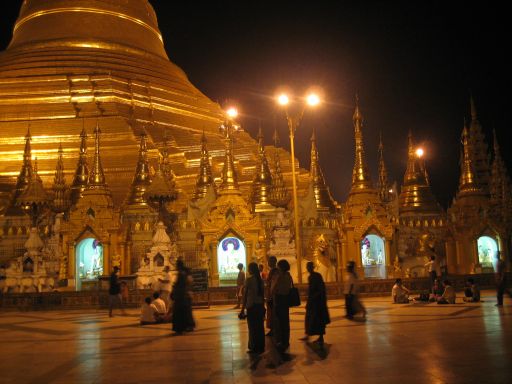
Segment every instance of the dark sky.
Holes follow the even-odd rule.
[[[236,101],[244,115],[240,121],[254,137],[260,119],[268,142],[276,124],[284,147],[289,148],[285,115],[275,107],[272,97],[280,86],[288,86],[301,96],[311,86],[322,87],[327,102],[317,111],[307,112],[297,135],[297,154],[303,167],[309,167],[309,136],[316,125],[321,164],[335,198],[343,201],[349,191],[353,161],[353,133],[352,118],[355,92],[359,93],[360,103],[365,119],[364,133],[367,157],[374,181],[377,177],[377,151],[379,132],[383,135],[386,160],[391,179],[402,181],[407,156],[407,131],[411,128],[417,142],[425,146],[427,165],[435,194],[444,206],[450,202],[458,183],[459,140],[464,117],[469,115],[469,92],[473,92],[480,118],[489,142],[496,128],[503,154],[510,168],[512,161],[507,140],[509,101],[506,96],[511,91],[510,22],[503,6],[489,2],[473,5],[469,2],[393,1],[367,2],[309,2],[300,6],[298,1],[254,1],[180,2],[164,0],[151,0],[157,14],[169,57],[187,73],[191,81],[210,98],[223,104],[227,99]],[[10,1],[0,23],[1,47],[7,46],[21,1]]]

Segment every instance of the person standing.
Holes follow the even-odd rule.
[[[278,275],[275,282],[271,288],[271,292],[273,300],[272,329],[272,334],[276,347],[279,352],[284,353],[289,347],[290,331],[289,308],[289,293],[293,285],[293,281],[289,272],[290,266],[287,260],[282,259],[277,263],[278,271]]]
[[[110,276],[109,281],[109,317],[113,317],[112,313],[114,305],[116,305],[122,308],[121,288],[118,277],[119,267],[115,266]]]
[[[176,264],[178,273],[177,274],[177,278],[173,286],[171,297],[173,301],[172,322],[173,323],[172,330],[177,334],[181,334],[186,331],[191,331],[195,328],[195,324],[192,313],[192,300],[190,292],[191,278],[189,274],[188,268],[186,268],[182,260],[178,260]]]
[[[245,272],[243,271],[244,267],[245,266],[241,263],[240,262],[237,266],[237,267],[239,271],[237,278],[237,305],[233,308],[235,309],[239,309],[243,295],[243,292],[245,280]]]
[[[507,282],[506,279],[506,270],[505,272],[506,267],[505,263],[500,257],[500,253],[498,250],[496,254],[497,261],[496,274],[495,274],[497,293],[497,306],[503,306],[503,296],[506,289]]]
[[[424,265],[427,269],[430,277],[431,284],[431,286],[437,277],[437,270],[435,261],[435,257],[433,254],[430,258],[430,260]]]
[[[324,337],[326,325],[330,323],[330,318],[327,303],[326,288],[321,274],[314,271],[315,266],[313,262],[309,261],[306,266],[307,270],[310,274],[308,280],[308,297],[306,306],[305,327],[306,336],[300,340],[308,341],[310,336],[315,335],[319,336],[316,342],[322,347],[324,343]]]
[[[277,267],[277,258],[274,256],[270,256],[268,260],[268,264],[269,270],[265,283],[265,295],[267,308],[266,317],[266,325],[269,331],[265,336],[272,336],[272,316],[273,300],[271,292],[272,286],[276,281],[279,274],[279,271]]]
[[[247,322],[249,334],[248,351],[250,353],[260,354],[265,351],[265,342],[264,321],[265,317],[264,298],[264,283],[260,275],[260,272],[258,266],[255,262],[251,262],[248,266],[249,277],[245,279],[242,305],[240,315],[244,314],[245,309],[247,309]]]
[[[169,308],[170,304],[170,298],[172,279],[172,275],[170,271],[170,267],[169,266],[165,266],[162,272],[162,277],[158,279],[160,283],[160,296],[163,300],[165,302],[166,308]]]

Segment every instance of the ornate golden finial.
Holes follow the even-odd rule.
[[[134,177],[132,183],[130,192],[126,204],[129,206],[147,206],[147,202],[145,196],[146,191],[151,182],[150,177],[149,166],[147,158],[147,147],[146,134],[143,133],[140,139],[139,156]]]
[[[400,203],[400,213],[419,213],[438,214],[441,212],[441,208],[437,202],[431,190],[426,177],[427,172],[425,167],[421,165],[421,155],[416,152],[411,131],[409,129],[408,140],[408,161],[401,192],[399,199]]]
[[[276,207],[281,207],[283,208],[287,206],[291,199],[291,197],[285,184],[281,169],[278,145],[279,143],[279,138],[277,130],[275,128],[273,137],[275,149],[274,156],[274,172],[272,176],[272,185],[270,199],[271,203]]]
[[[37,172],[37,159],[36,157],[32,175],[27,186],[21,195],[17,198],[16,203],[17,205],[27,211],[32,216],[32,225],[36,227],[38,216],[43,208],[49,204],[49,198],[43,186],[42,181]]]
[[[216,187],[215,186],[210,163],[210,158],[209,153],[207,147],[207,140],[204,129],[203,131],[201,141],[201,156],[199,168],[199,172],[196,183],[193,199],[196,200],[204,198],[206,195],[210,186]]]
[[[471,122],[469,129],[469,143],[468,148],[470,159],[471,157],[476,182],[482,189],[485,193],[489,193],[490,173],[490,164],[489,160],[488,149],[482,127],[478,119],[475,103],[473,95],[470,95]]]
[[[100,153],[100,136],[101,132],[98,121],[94,130],[95,136],[95,152],[93,165],[92,170],[89,176],[88,189],[106,189],[107,187],[105,180],[104,172],[102,167]]]
[[[382,201],[386,202],[390,201],[390,197],[388,178],[387,170],[385,164],[383,152],[384,150],[382,139],[382,134],[380,131],[379,138],[379,168],[378,166],[379,172],[379,181],[378,183],[379,195]]]
[[[55,172],[53,187],[54,194],[53,205],[53,209],[57,212],[62,212],[66,211],[69,206],[69,202],[66,195],[67,189],[64,172],[63,156],[63,152],[62,143],[59,143],[58,156]]]
[[[480,189],[477,184],[475,178],[472,161],[470,154],[469,145],[469,131],[464,120],[464,126],[461,139],[462,145],[462,157],[460,161],[461,172],[460,176],[459,185],[459,194],[467,194],[471,193],[480,192]]]
[[[334,212],[335,208],[330,192],[325,182],[325,179],[319,163],[319,157],[316,142],[316,131],[314,128],[311,138],[311,153],[310,176],[316,203],[316,207],[318,211],[327,211]]]
[[[235,129],[234,123],[230,120],[227,120],[221,127],[224,133],[225,149],[225,158],[223,167],[222,172],[222,179],[220,187],[220,193],[240,193],[238,184],[238,180],[236,170],[234,163],[233,154],[233,141],[232,134]]]
[[[355,159],[352,178],[352,185],[350,193],[356,193],[361,190],[372,189],[372,184],[365,158],[363,135],[362,131],[363,123],[363,117],[359,108],[359,98],[356,94],[356,105],[353,117],[355,136]]]
[[[493,140],[494,158],[491,169],[490,192],[491,202],[495,208],[501,208],[502,202],[505,197],[503,191],[504,193],[504,185],[507,179],[507,172],[506,167],[503,160],[501,156],[499,145],[495,129],[493,131]]]
[[[264,143],[264,139],[261,127],[260,125],[258,136],[258,151],[255,171],[255,175],[253,180],[251,196],[251,201],[255,211],[258,212],[265,211],[273,208],[270,202],[270,197],[272,185],[272,178],[265,152]]]
[[[81,141],[80,144],[79,157],[74,175],[73,181],[71,187],[71,192],[70,196],[71,204],[74,205],[82,195],[88,185],[89,175],[89,170],[87,160],[87,136],[84,125],[83,127],[80,136]]]
[[[23,157],[23,161],[21,169],[17,179],[13,198],[13,202],[16,202],[16,200],[24,191],[30,182],[33,174],[33,169],[31,157],[31,143],[32,137],[30,131],[30,124],[29,124],[25,138],[25,143]]]

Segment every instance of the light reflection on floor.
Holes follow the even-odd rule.
[[[306,344],[298,340],[303,334],[304,307],[293,309],[291,317],[292,332],[290,353],[284,361],[267,339],[267,351],[259,360],[246,354],[247,324],[237,318],[237,311],[226,305],[195,311],[198,328],[194,333],[173,337],[168,324],[141,327],[137,325],[137,312],[131,309],[127,314],[109,319],[106,312],[87,311],[0,313],[0,339],[2,343],[0,365],[0,383],[148,383],[161,382],[184,383],[380,383],[512,383],[512,299],[506,298],[504,308],[495,308],[494,292],[484,292],[484,302],[480,304],[459,304],[444,306],[433,304],[392,305],[385,297],[363,299],[368,311],[368,322],[345,320],[342,301],[329,301],[332,322],[327,331],[325,350],[320,350],[314,343]]]

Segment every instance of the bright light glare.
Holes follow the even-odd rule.
[[[229,117],[234,118],[236,118],[238,116],[238,112],[237,108],[233,107],[231,107],[227,109],[226,113],[227,113]]]
[[[289,104],[289,98],[285,93],[281,94],[277,97],[277,101],[280,105],[285,106]]]
[[[422,148],[418,148],[416,151],[416,153],[417,157],[421,158],[424,154],[424,150]]]
[[[316,106],[320,103],[320,99],[318,95],[313,93],[310,93],[306,98],[307,104],[311,106]]]
[[[389,189],[389,193],[393,193],[393,189]]]

